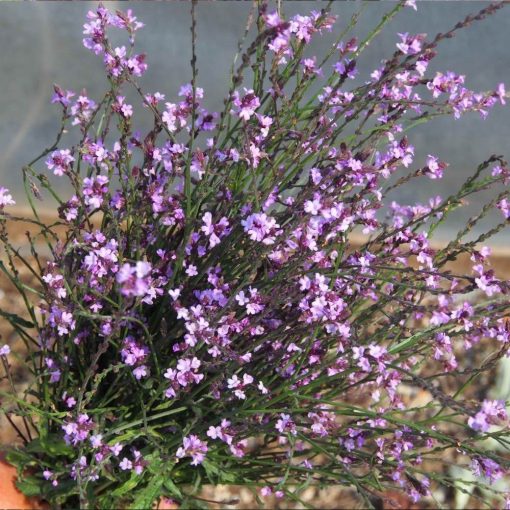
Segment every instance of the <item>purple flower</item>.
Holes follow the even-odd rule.
[[[134,266],[128,263],[123,264],[119,269],[116,278],[117,282],[121,285],[121,293],[126,296],[145,296],[149,290],[151,281],[151,275],[152,267],[150,263],[142,261],[138,261]]]
[[[65,433],[64,440],[69,444],[75,445],[86,440],[88,436],[90,431],[96,426],[92,421],[87,414],[83,413],[78,416],[77,421],[70,421],[64,422],[64,425],[62,427]]]
[[[248,216],[246,219],[241,221],[241,225],[244,227],[244,231],[249,234],[250,239],[267,245],[274,244],[276,236],[282,232],[278,230],[279,226],[274,218],[268,216],[264,213],[256,213]]]
[[[472,415],[468,420],[468,425],[474,430],[480,432],[486,432],[490,429],[490,424],[495,424],[499,422],[508,420],[504,401],[491,400],[485,400],[482,404],[480,411],[478,411],[474,417]]]
[[[506,104],[505,98],[507,97],[504,83],[500,83],[498,86],[496,93],[497,96],[501,104],[504,105]]]
[[[250,385],[254,382],[254,378],[248,374],[244,374],[241,380],[235,373],[232,377],[227,380],[227,384],[229,389],[233,389],[235,396],[239,399],[246,399],[245,388]]]
[[[505,198],[503,198],[496,204],[497,208],[501,211],[506,219],[510,219],[510,202]]]
[[[88,178],[84,178],[83,183],[83,191],[85,204],[91,209],[96,209],[102,206],[105,193],[108,193],[108,184],[109,180],[107,176],[102,175],[98,175],[97,177]]]
[[[74,117],[71,125],[79,125],[83,130],[87,125],[92,117],[93,112],[96,107],[97,106],[95,102],[84,95],[80,95],[71,108],[71,113]]]
[[[54,94],[52,98],[51,103],[60,103],[65,109],[70,105],[71,98],[75,96],[74,92],[68,90],[66,91],[61,88],[57,85],[54,85]]]
[[[443,171],[447,166],[447,164],[443,162],[440,162],[438,158],[432,155],[428,155],[427,162],[426,172],[427,176],[431,179],[441,179],[443,175]]]
[[[195,435],[191,435],[183,438],[183,446],[178,448],[176,453],[176,457],[180,459],[189,455],[192,459],[191,465],[197,466],[202,463],[208,450],[207,443],[206,441],[202,441]]]
[[[281,413],[280,417],[276,423],[275,428],[282,434],[291,433],[289,434],[296,435],[297,433],[296,426],[292,419],[290,415]]]
[[[260,105],[260,101],[258,97],[254,93],[253,89],[248,89],[244,88],[245,93],[243,97],[240,96],[238,91],[235,91],[233,97],[233,103],[237,108],[237,113],[240,118],[247,121],[254,115],[256,110]]]
[[[235,297],[236,300],[240,306],[246,306],[246,313],[249,315],[254,315],[260,313],[264,309],[264,305],[262,301],[262,298],[258,292],[258,290],[250,287],[249,290],[250,294],[249,298],[244,291],[240,291]]]
[[[68,172],[71,164],[74,160],[74,158],[71,154],[71,151],[68,149],[62,150],[54,151],[50,156],[46,162],[46,164],[49,170],[53,170],[53,173],[58,176],[62,176],[63,174]]]
[[[123,448],[123,446],[119,443],[115,443],[114,445],[109,447],[109,449],[113,456],[116,457],[119,455]]]
[[[502,467],[496,462],[489,458],[477,457],[472,459],[471,464],[471,468],[475,476],[479,477],[483,476],[488,479],[490,483],[493,483],[499,479],[502,478],[505,473]]]
[[[48,324],[52,327],[57,329],[57,335],[62,336],[69,334],[76,326],[76,322],[74,318],[71,310],[68,310],[64,307],[60,307],[53,304],[51,308],[47,314],[47,318]]]
[[[117,96],[116,101],[112,106],[112,109],[124,118],[127,119],[131,117],[133,113],[133,109],[132,105],[125,103],[125,97],[121,96]]]
[[[203,216],[202,220],[205,225],[200,228],[205,235],[209,237],[209,246],[212,248],[220,243],[220,238],[226,236],[231,231],[228,229],[229,223],[227,217],[222,217],[218,223],[214,224],[212,221],[212,215],[210,212],[206,212]]]
[[[419,53],[421,50],[421,44],[425,38],[425,34],[420,34],[410,37],[408,33],[399,33],[400,39],[401,37],[401,42],[396,45],[397,47],[402,53],[411,55]]]
[[[1,347],[0,348],[0,356],[6,356],[10,354],[11,350],[9,346],[5,344]]]
[[[179,387],[184,388],[192,384],[198,384],[204,377],[204,375],[197,372],[201,365],[201,361],[195,357],[193,358],[183,358],[178,361],[175,369],[168,368],[163,376],[171,381],[171,386],[167,389],[165,394],[167,398],[172,398],[176,397]]]
[[[223,419],[220,426],[213,427],[215,426],[210,426],[207,432],[207,436],[213,439],[219,439],[229,445],[232,444],[233,438],[234,433],[230,426],[231,426],[231,422],[229,420]]]
[[[120,469],[125,470],[131,470],[133,467],[133,465],[131,461],[126,457],[124,457],[120,463],[119,465]]]

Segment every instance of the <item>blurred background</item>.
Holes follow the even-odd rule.
[[[11,189],[19,206],[26,203],[22,187],[21,167],[54,141],[59,125],[60,108],[50,104],[54,83],[77,92],[85,88],[90,98],[98,100],[107,89],[101,58],[82,47],[82,28],[87,10],[96,8],[97,2],[16,2],[0,4],[0,184]],[[440,182],[422,178],[419,183],[400,190],[397,199],[401,203],[427,202],[428,198],[439,194],[444,197],[453,192],[474,170],[477,165],[493,153],[510,157],[510,111],[507,107],[495,106],[485,121],[477,114],[468,114],[457,121],[452,118],[438,119],[409,133],[410,143],[416,147],[415,168],[424,165],[427,154],[434,154],[451,165]],[[190,81],[190,5],[186,2],[124,2],[105,2],[109,9],[130,9],[147,26],[138,32],[137,45],[139,51],[147,53],[148,70],[141,82],[144,91],[165,93],[167,101],[175,101],[180,85]],[[510,8],[504,8],[495,15],[457,33],[456,37],[440,44],[438,56],[431,63],[427,76],[449,70],[466,75],[466,87],[476,91],[493,90],[502,81],[510,91]],[[251,2],[199,2],[197,10],[198,36],[198,85],[205,89],[205,106],[212,110],[220,110],[228,87],[230,67],[251,6]],[[467,15],[487,6],[487,2],[418,1],[418,12],[407,7],[389,23],[375,42],[360,58],[358,80],[365,81],[372,70],[393,53],[399,32],[426,33],[431,37],[448,30]],[[393,7],[393,2],[352,2],[334,2],[332,11],[339,16],[333,33],[317,37],[309,53],[321,56],[357,10],[363,10],[354,34],[361,38],[377,25],[382,15]],[[456,227],[478,210],[489,195],[481,197],[456,213],[439,235],[447,240]],[[285,14],[305,13],[323,7],[319,2],[282,2]],[[504,246],[510,237],[502,232],[491,244]],[[136,127],[141,131],[148,127],[150,116],[141,117]],[[501,218],[495,213],[480,229]],[[62,148],[71,146],[71,137],[62,141]],[[45,170],[44,162],[40,162],[39,171]]]

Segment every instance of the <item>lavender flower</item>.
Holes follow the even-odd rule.
[[[204,461],[208,448],[206,441],[202,441],[195,435],[191,435],[183,438],[183,446],[178,449],[175,456],[179,459],[188,456],[192,458],[191,465],[196,466],[200,464]]]

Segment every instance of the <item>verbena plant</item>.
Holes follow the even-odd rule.
[[[141,25],[130,11],[111,13],[102,6],[87,15],[84,45],[104,61],[109,90],[96,101],[56,86],[53,101],[62,108],[62,126],[55,143],[22,169],[35,227],[44,243],[31,236],[31,257],[13,246],[7,235],[7,222],[21,220],[8,212],[13,198],[4,187],[0,196],[4,262],[0,266],[27,305],[26,317],[0,311],[26,345],[31,381],[26,393],[2,392],[3,410],[25,443],[7,457],[19,470],[18,486],[25,494],[41,496],[54,507],[146,507],[166,496],[184,507],[203,505],[199,492],[203,484],[237,484],[251,487],[259,499],[272,495],[298,504],[306,486],[340,484],[356,489],[367,506],[376,506],[397,489],[417,500],[458,482],[448,469],[448,458],[476,473],[478,487],[488,486],[509,471],[510,459],[504,452],[509,443],[505,402],[472,398],[466,391],[506,353],[510,342],[508,283],[497,279],[488,264],[489,250],[482,243],[507,225],[510,170],[503,158],[495,155],[480,164],[454,195],[411,206],[388,202],[389,192],[424,179],[440,179],[447,164],[430,154],[425,161],[414,161],[414,150],[405,132],[440,115],[482,114],[507,97],[502,83],[493,91],[477,93],[465,88],[464,77],[449,71],[428,76],[427,68],[440,42],[454,36],[457,31],[496,12],[502,5],[490,5],[434,38],[400,33],[394,54],[357,86],[349,86],[361,54],[372,43],[387,21],[414,2],[397,3],[363,41],[349,36],[358,19],[356,14],[326,55],[319,59],[307,53],[310,40],[335,26],[328,8],[286,20],[263,3],[254,3],[221,114],[207,112],[201,105],[204,93],[197,81],[195,6],[192,2],[191,83],[182,86],[177,103],[165,102],[164,94],[144,92],[138,80],[147,69],[145,56],[135,52],[135,35]],[[500,191],[443,249],[431,247],[434,231],[465,199],[494,186]],[[152,129],[136,135],[133,109],[123,94],[131,88],[153,117]],[[34,198],[48,192],[58,204],[58,222],[43,224]],[[476,239],[465,238],[494,207],[504,212],[502,221]],[[454,274],[444,266],[465,253],[474,262],[468,274]],[[53,189],[48,173],[70,181],[74,194],[66,201]],[[119,29],[128,35],[127,46],[112,47],[108,30]],[[19,265],[28,267],[38,284],[32,288],[19,278]],[[80,142],[67,149],[63,144],[67,128],[80,132]],[[13,354],[6,344],[0,350],[7,378]],[[426,403],[410,400],[409,389],[415,387],[429,395]],[[481,343],[486,354],[481,362],[467,353]],[[366,237],[357,248],[349,240],[356,229]],[[499,453],[488,446],[488,438],[504,447]],[[469,299],[475,289],[484,297],[476,303]],[[494,489],[494,497],[502,503],[505,495]]]

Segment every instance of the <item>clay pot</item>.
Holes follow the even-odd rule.
[[[29,498],[20,492],[17,488],[15,484],[17,474],[16,469],[5,461],[4,455],[0,453],[0,509],[31,509],[40,510],[47,509],[47,506],[42,503],[36,498]]]
[[[15,484],[17,475],[16,468],[6,462],[4,454],[0,452],[0,510],[7,509],[26,510],[48,510],[48,506],[42,502],[37,498],[26,496],[19,491]],[[157,510],[174,510],[179,508],[177,504],[163,497],[157,506]]]
[[[157,510],[176,510],[180,507],[179,506],[171,500],[170,500],[166,498],[161,498],[161,499],[157,505]]]

